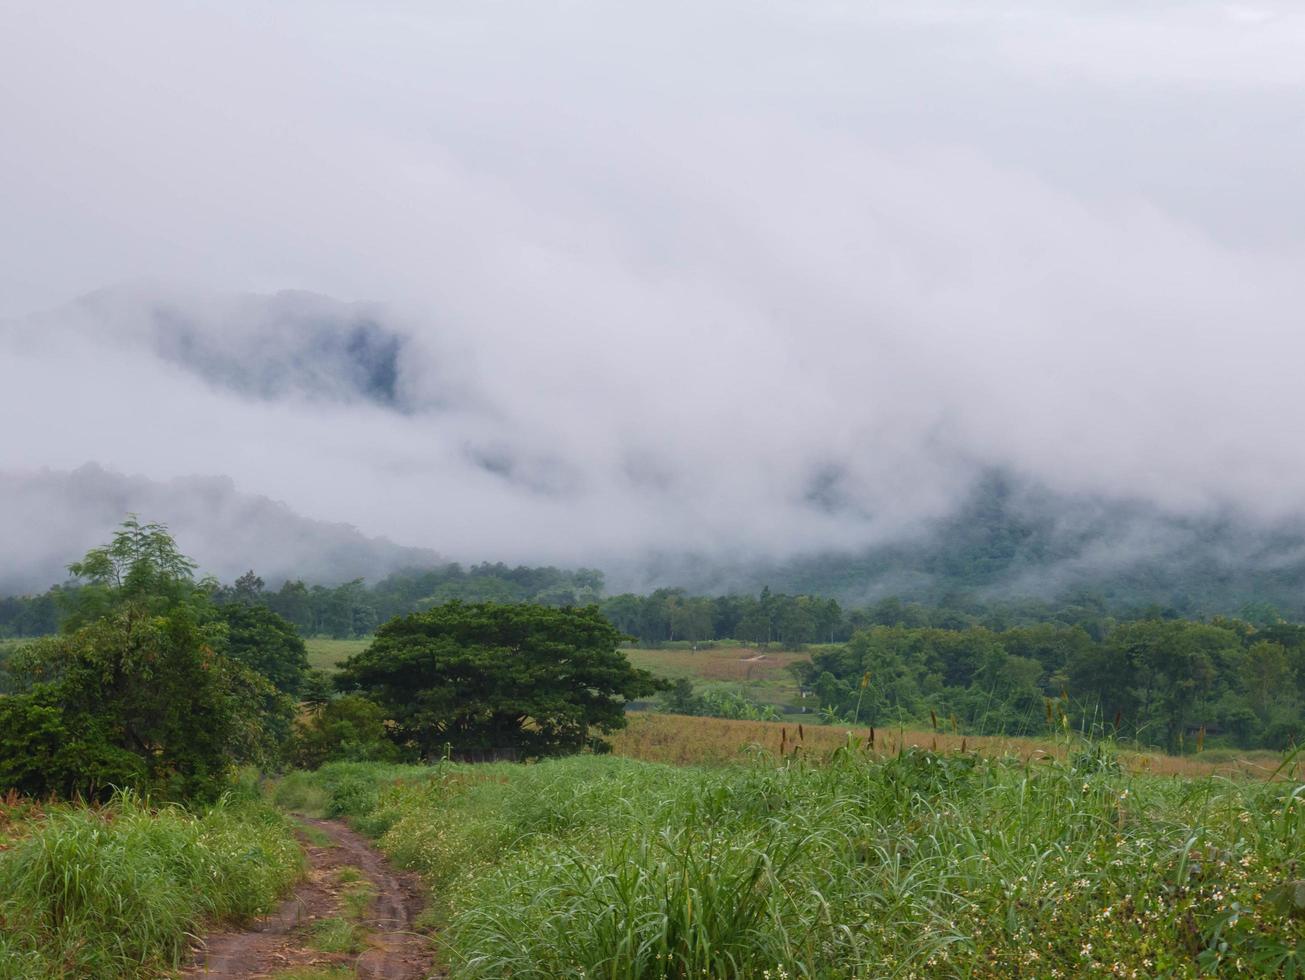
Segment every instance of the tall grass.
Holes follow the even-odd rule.
[[[193,933],[208,921],[248,919],[267,911],[302,871],[302,854],[285,819],[264,804],[225,801],[198,816],[175,806],[153,811],[132,795],[121,795],[105,808],[55,807],[0,857],[0,978],[104,978],[145,975],[182,961]]]
[[[1037,763],[907,748],[890,758],[872,759],[852,743],[821,765],[775,758],[714,769],[676,768],[611,757],[582,757],[528,766],[330,767],[310,778],[331,808],[354,817],[397,861],[422,871],[434,885],[454,975],[469,977],[830,977],[1193,976],[1205,973],[1305,974],[1305,868],[1305,787],[1290,782],[1141,776],[1119,766],[1110,747],[1085,746]]]
[[[801,752],[823,757],[846,742],[846,726],[806,724],[800,741],[795,721],[766,722],[639,712],[628,715],[628,726],[612,735],[613,754],[649,761],[681,765],[730,764],[748,760],[758,745],[774,752],[800,744]],[[894,726],[876,730],[875,751],[884,756],[915,747],[950,753],[960,749],[975,749],[984,756],[1014,756],[1027,761],[1053,756],[1065,757],[1067,745],[1078,743],[1062,736],[1033,737],[963,735],[949,730],[912,729]],[[1197,755],[1176,756],[1119,745],[1118,760],[1126,768],[1160,774],[1198,777],[1209,775],[1268,776],[1281,762],[1281,753],[1262,750],[1209,749]],[[1305,759],[1295,758],[1289,774],[1305,778]],[[871,730],[863,725],[859,730],[864,736]]]

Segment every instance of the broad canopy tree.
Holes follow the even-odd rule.
[[[595,607],[553,608],[538,605],[454,602],[393,620],[378,629],[374,644],[344,663],[336,681],[341,690],[363,694],[380,704],[395,723],[395,736],[429,758],[440,753],[446,745],[455,751],[512,749],[532,758],[607,746],[592,730],[607,734],[625,726],[624,701],[652,694],[665,686],[648,672],[633,668],[618,646],[624,637]]]

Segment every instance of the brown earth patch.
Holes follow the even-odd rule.
[[[323,847],[303,836],[310,870],[293,895],[273,913],[245,929],[211,934],[197,948],[193,963],[182,975],[188,977],[229,978],[264,978],[297,968],[350,968],[357,977],[372,980],[419,980],[443,974],[435,966],[431,939],[415,930],[414,919],[423,906],[423,888],[415,875],[396,871],[366,839],[339,821],[304,819],[304,823],[330,838]],[[361,953],[322,952],[312,947],[313,926],[321,920],[345,916],[343,895],[348,884],[341,881],[341,869],[355,868],[376,895],[356,923],[363,934]]]

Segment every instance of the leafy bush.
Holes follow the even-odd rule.
[[[292,624],[263,605],[255,603],[233,602],[220,607],[219,614],[227,629],[224,651],[228,657],[249,667],[268,679],[280,692],[292,695],[299,693],[309,669],[305,643]]]
[[[28,694],[0,696],[0,787],[31,796],[70,796],[79,791],[92,797],[115,786],[139,785],[145,780],[146,768],[139,756],[113,745],[100,720],[88,717],[72,731],[67,723],[57,690],[48,685],[37,685]]]
[[[130,518],[115,535],[111,544],[93,550],[68,568],[87,583],[70,593],[64,633],[25,644],[7,663],[7,683],[19,691],[0,704],[0,788],[104,800],[115,786],[127,786],[171,799],[214,799],[226,786],[232,767],[243,762],[268,760],[288,730],[294,706],[257,672],[216,652],[228,638],[225,624],[216,622],[206,587],[192,580],[193,562],[179,553],[166,528]]]
[[[618,647],[623,637],[593,606],[552,608],[543,605],[454,602],[385,623],[367,649],[345,661],[335,679],[341,690],[365,695],[380,704],[394,724],[395,740],[430,760],[448,747],[457,752],[506,752],[532,758],[575,752],[602,742],[599,736],[626,727],[624,702],[660,690],[664,684],[645,671],[633,668]]]
[[[780,716],[773,706],[754,701],[737,691],[714,689],[699,694],[695,693],[692,682],[684,678],[675,681],[658,699],[659,707],[668,713],[739,720],[764,721],[779,721]]]
[[[315,768],[329,761],[374,761],[397,762],[404,756],[401,748],[388,739],[383,709],[372,701],[356,695],[346,695],[326,702],[296,723],[293,737],[288,748],[288,755],[295,765],[307,768]]]

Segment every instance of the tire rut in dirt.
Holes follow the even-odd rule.
[[[365,838],[338,821],[303,819],[305,826],[315,828],[331,840],[328,847],[305,842],[310,868],[308,877],[277,910],[248,929],[209,935],[184,976],[216,978],[251,978],[271,976],[295,966],[347,966],[365,980],[421,980],[435,975],[430,939],[414,932],[414,920],[423,906],[422,889],[415,876],[395,871]],[[359,924],[367,930],[367,948],[360,954],[324,953],[313,950],[307,942],[309,928],[318,920],[339,914],[340,900],[332,885],[340,868],[355,867],[375,890],[375,897]]]

